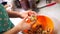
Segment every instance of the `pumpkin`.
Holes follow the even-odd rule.
[[[49,30],[51,32],[48,34],[53,34],[54,26],[53,22],[52,21],[49,17],[45,16],[39,16],[41,15],[30,18],[33,20],[32,22],[29,18],[26,22],[28,23],[33,22],[35,20],[35,23],[31,26],[31,30],[30,31],[32,30],[33,31],[35,32],[36,29],[36,32],[39,26],[40,29],[41,30],[40,26],[41,28],[41,25],[43,30],[45,30],[46,31]],[[24,30],[24,34],[28,34],[29,30]],[[36,19],[34,19],[34,18],[35,18]],[[34,33],[32,33],[32,34],[33,34]],[[43,32],[44,32],[44,31],[43,31]],[[31,34],[31,33],[30,33],[30,34]]]

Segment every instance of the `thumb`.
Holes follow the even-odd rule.
[[[35,22],[37,21],[34,21],[29,24],[31,25],[35,24]]]
[[[28,16],[24,18],[23,18],[22,22],[24,23],[28,17]]]

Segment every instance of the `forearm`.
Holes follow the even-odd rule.
[[[7,12],[10,18],[11,17],[21,17],[20,14],[20,12],[16,11],[11,11],[7,10]]]
[[[16,27],[13,28],[2,34],[16,34],[21,31],[19,30],[21,29],[19,29]]]
[[[8,13],[9,17],[20,17],[19,13],[18,15],[19,12],[11,10],[7,9],[9,10],[6,9],[7,13]],[[6,8],[10,6],[8,5],[3,6]]]

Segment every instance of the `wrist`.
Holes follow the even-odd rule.
[[[13,27],[13,28],[3,33],[4,34],[16,34],[21,31],[19,30],[21,29],[16,28],[18,27]]]
[[[18,31],[16,32],[20,32],[21,30],[22,29],[18,26],[13,27]]]
[[[17,14],[19,18],[23,18],[21,12],[17,12],[16,14]]]

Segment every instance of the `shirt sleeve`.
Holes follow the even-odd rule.
[[[12,28],[13,28],[14,25],[13,24],[10,20],[6,11],[4,7],[2,7],[4,6],[0,4],[0,34],[7,31],[8,30]]]

